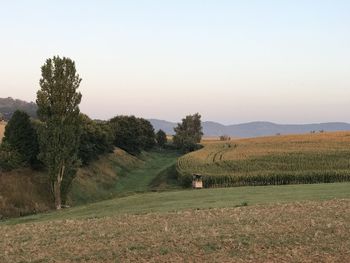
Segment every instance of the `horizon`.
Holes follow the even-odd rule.
[[[350,35],[350,1],[295,1],[291,2],[265,1],[236,2],[228,1],[178,1],[174,4],[160,1],[97,2],[85,1],[63,1],[52,3],[41,1],[22,2],[14,1],[3,3],[0,12],[0,22],[3,26],[0,54],[2,58],[0,83],[1,91],[0,97],[8,97],[35,102],[36,93],[39,88],[40,70],[46,59],[56,55],[69,57],[76,62],[77,70],[83,80],[79,90],[83,95],[81,110],[94,119],[108,119],[116,115],[133,115],[149,119],[156,119],[179,122],[185,115],[200,112],[203,120],[216,122],[227,125],[259,121],[280,124],[306,124],[334,122],[350,123]]]

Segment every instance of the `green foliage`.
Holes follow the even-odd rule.
[[[189,152],[194,150],[197,149],[197,144],[200,142],[203,135],[201,123],[201,117],[202,116],[197,113],[195,114],[186,116],[182,121],[182,123],[179,123],[177,127],[174,128],[175,133],[176,133],[173,138],[173,141],[177,148],[182,150],[184,152]]]
[[[164,146],[167,142],[167,140],[166,133],[162,130],[160,129],[156,134],[156,139],[158,146],[163,147],[164,147]]]
[[[154,130],[150,122],[144,119],[138,118],[134,116],[116,116],[109,121],[111,127],[113,132],[114,138],[114,145],[126,151],[131,154],[140,154],[142,150],[148,150],[152,148],[155,144],[155,137]]]
[[[110,127],[107,123],[93,121],[87,116],[81,113],[81,125],[82,123],[79,151],[78,155],[84,165],[88,164],[93,160],[98,159],[98,156],[104,153],[107,153],[112,151],[114,147],[113,142],[113,136],[112,131]]]
[[[38,163],[37,156],[39,153],[39,148],[37,134],[31,122],[28,114],[22,111],[16,110],[12,117],[6,126],[3,141],[9,144],[17,153],[21,155],[24,162],[26,164],[34,165]]]
[[[21,167],[24,163],[23,156],[16,151],[10,144],[6,142],[2,142],[0,145],[0,172],[4,171],[8,171]]]
[[[144,150],[148,150],[152,149],[155,145],[156,143],[156,139],[154,129],[152,125],[149,121],[142,118],[138,118],[137,121],[138,121],[138,125],[140,129],[140,136],[139,140],[141,141],[141,148]]]
[[[71,59],[65,57],[61,58],[57,56],[52,59],[47,59],[45,64],[41,67],[42,77],[40,80],[40,89],[37,93],[38,115],[43,124],[39,130],[40,158],[43,162],[48,170],[51,181],[55,199],[55,204],[57,209],[61,208],[61,192],[66,193],[65,189],[60,189],[69,186],[75,175],[75,171],[79,164],[78,153],[80,142],[80,127],[79,106],[82,95],[77,90],[80,84],[81,80],[76,71],[75,64]]]

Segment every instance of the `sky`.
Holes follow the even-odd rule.
[[[122,114],[178,121],[186,115],[199,112],[203,119],[229,124],[253,121],[270,121],[280,123],[314,123],[334,121],[350,121],[350,1],[323,0],[258,0],[210,0],[159,0],[91,1],[83,0],[37,1],[0,1],[0,97],[11,97],[34,102],[39,88],[40,70],[46,59],[56,55],[69,57],[74,60],[82,82],[79,90],[83,95],[81,110],[92,118],[106,119]]]

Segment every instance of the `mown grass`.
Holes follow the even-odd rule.
[[[215,208],[232,207],[261,204],[299,201],[310,200],[327,200],[336,198],[340,199],[345,198],[350,198],[350,183],[336,183],[332,184],[296,185],[247,187],[193,190],[177,190],[166,192],[156,192],[137,194],[132,195],[75,207],[57,212],[46,213],[8,220],[1,224],[14,224],[26,222],[36,222],[52,220],[97,218],[123,214],[136,214],[154,212],[160,212],[179,211],[189,209],[200,209]]]
[[[204,185],[207,187],[253,185],[290,184],[307,183],[324,183],[350,181],[350,132],[337,132],[335,133],[330,133],[299,135],[279,136],[236,140],[229,142],[214,142],[204,143],[205,147],[199,151],[191,153],[180,158],[178,162],[177,167],[182,179],[185,184],[189,182],[193,173],[198,173],[204,175]]]

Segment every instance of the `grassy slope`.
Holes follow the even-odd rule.
[[[71,202],[75,205],[110,198],[117,196],[124,196],[139,192],[145,192],[157,189],[158,185],[153,183],[156,178],[162,175],[162,171],[174,166],[179,155],[175,152],[169,151],[158,151],[144,152],[141,156],[135,157],[128,154],[118,148],[112,155],[102,157],[100,160],[79,171],[78,175],[73,184],[70,195]],[[160,178],[159,184],[164,182],[165,178]],[[175,186],[167,185],[166,188],[172,188]]]
[[[346,198],[350,199],[350,183],[336,183],[332,184],[295,185],[277,186],[242,187],[234,188],[187,190],[137,194],[76,207],[58,212],[54,212],[13,219],[3,222],[6,224],[14,224],[24,222],[30,222],[63,219],[79,219],[96,218],[123,214],[127,213],[136,214],[141,213],[177,211],[187,209],[202,209],[211,208],[234,207],[239,206],[246,202],[250,205],[273,203],[312,200],[327,200],[335,198],[341,199]]]
[[[73,206],[110,198],[117,196],[123,196],[132,194],[136,192],[141,192],[173,188],[175,183],[167,178],[163,171],[166,171],[175,165],[178,154],[173,152],[166,151],[162,152],[153,151],[148,153],[144,153],[140,156],[136,158],[119,149],[114,152],[114,153],[100,157],[100,159],[83,168],[79,169],[78,174],[73,183],[69,197],[69,203]],[[44,172],[33,171],[29,169],[21,169],[19,170],[5,173],[0,175],[0,219],[3,217],[13,217],[35,213],[48,210],[52,204],[51,197]]]
[[[180,158],[178,163],[178,167],[181,173],[186,176],[196,173],[206,175],[206,180],[211,184],[229,185],[250,184],[267,184],[304,183],[342,181],[346,181],[349,179],[350,167],[349,157],[350,153],[350,132],[336,132],[330,133],[297,135],[262,137],[258,138],[234,140],[230,142],[210,142],[204,143],[205,147],[198,151],[191,153]]]

